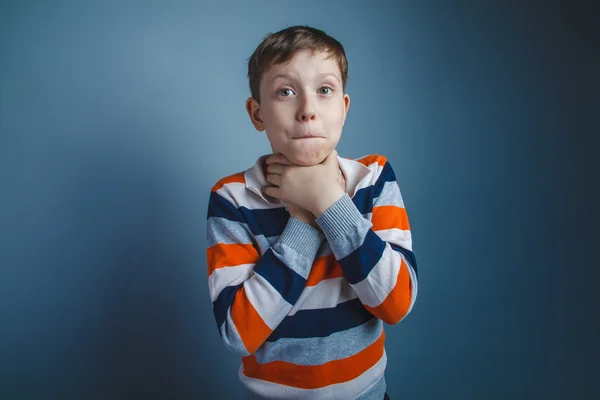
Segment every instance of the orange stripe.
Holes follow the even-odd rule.
[[[245,181],[244,172],[240,172],[233,175],[223,178],[216,183],[210,191],[215,192],[222,188],[225,185],[229,183],[245,183]]]
[[[298,365],[282,361],[275,361],[264,364],[257,363],[255,356],[242,357],[245,376],[264,380],[298,388],[309,389],[321,388],[329,385],[347,382],[358,377],[378,362],[383,355],[384,349],[385,334],[383,331],[378,340],[367,348],[355,355],[343,359],[331,361],[321,365],[312,366]]]
[[[401,263],[395,287],[381,304],[375,307],[364,306],[371,313],[388,324],[396,324],[405,316],[409,308],[411,300],[411,284],[407,266],[403,259],[401,259]]]
[[[208,275],[210,276],[214,270],[220,268],[228,266],[235,266],[243,264],[256,263],[259,258],[259,254],[255,247],[251,244],[229,244],[217,243],[207,249],[207,253]]]
[[[393,205],[387,205],[385,206],[381,206],[373,207],[371,221],[373,225],[373,231],[395,228],[402,230],[410,230],[409,222],[405,208],[400,207]]]
[[[374,163],[376,163],[382,167],[386,164],[387,160],[385,156],[379,155],[369,155],[357,160],[355,160],[366,166],[368,166]]]
[[[340,265],[335,258],[334,254],[329,254],[331,255],[319,257],[313,264],[310,271],[309,275],[307,279],[306,286],[314,286],[323,280],[333,278],[342,277],[343,273]]]
[[[237,293],[234,301],[231,307],[231,316],[235,326],[246,348],[250,353],[254,353],[262,344],[273,331],[267,326],[254,307],[246,295],[244,286]]]

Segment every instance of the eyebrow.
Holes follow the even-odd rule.
[[[279,73],[275,75],[269,80],[272,82],[278,78],[289,78],[293,79],[296,77],[292,74],[286,73]],[[333,73],[329,72],[325,72],[318,74],[318,77],[331,76],[335,78],[338,82],[340,82],[339,78]]]

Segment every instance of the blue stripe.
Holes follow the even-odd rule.
[[[373,198],[379,197],[384,186],[385,182],[391,182],[396,181],[395,174],[390,163],[386,162],[375,184],[375,190],[373,194]]]
[[[243,283],[235,286],[230,286],[226,287],[222,290],[217,298],[213,303],[213,311],[216,322],[219,329],[219,333],[221,334],[220,327],[226,321],[227,311],[233,302],[238,291],[243,285]]]
[[[385,249],[385,242],[369,228],[365,237],[363,244],[347,256],[339,261],[345,277],[350,284],[355,284],[365,279],[380,259]]]
[[[229,220],[235,222],[240,222],[244,223],[245,221],[243,217],[236,207],[224,198],[215,192],[211,192],[209,199],[209,203],[208,210],[207,219],[213,217],[221,217]]]
[[[358,298],[339,304],[333,308],[320,309],[314,310],[304,310],[298,311],[295,315],[286,317],[278,326],[267,339],[270,343],[282,338],[301,338],[326,337],[334,333],[357,327],[374,318],[372,314],[366,310]]]
[[[352,200],[357,208],[361,214],[367,214],[372,212],[374,186],[371,186],[358,190],[353,197]]]
[[[380,195],[386,182],[392,182],[396,180],[394,172],[388,161],[384,166],[375,184],[356,191],[352,199],[355,205],[361,214],[367,214],[372,212],[373,204],[373,199]]]
[[[251,231],[255,236],[262,235],[268,237],[279,236],[283,231],[289,219],[289,214],[285,207],[281,207],[273,209],[261,209],[253,210],[243,207],[237,208],[227,200],[215,192],[211,192],[209,203],[207,218],[214,217],[220,217],[235,222],[246,223]]]
[[[251,231],[255,236],[260,235],[267,237],[279,236],[283,231],[289,219],[289,212],[283,207],[272,209],[261,209],[251,210],[241,206],[240,211],[243,215]]]
[[[306,284],[306,280],[292,269],[288,267],[278,258],[274,254],[270,247],[265,253],[261,259],[254,268],[254,272],[259,274],[267,280],[280,294],[289,304],[294,305],[302,292]]]
[[[403,254],[414,271],[418,279],[418,271],[416,258],[413,252],[409,250],[399,246],[392,243],[390,243],[391,247],[395,250]]]

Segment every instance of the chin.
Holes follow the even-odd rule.
[[[291,162],[297,165],[304,166],[310,166],[319,164],[330,154],[331,150],[324,151],[312,152],[300,153],[290,154],[289,156],[285,155]]]

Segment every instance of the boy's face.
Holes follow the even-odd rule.
[[[247,100],[246,107],[253,124],[258,131],[265,130],[274,153],[281,153],[293,163],[299,165],[314,165],[323,161],[338,144],[350,102],[349,96],[343,92],[342,78],[336,59],[325,52],[313,52],[309,50],[303,50],[295,54],[293,58],[284,64],[273,65],[264,73],[260,85],[260,105],[253,97]]]

